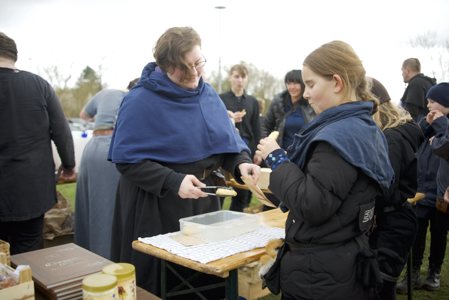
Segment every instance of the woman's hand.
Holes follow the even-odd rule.
[[[258,179],[259,181],[260,173],[261,173],[260,168],[258,165],[246,163],[243,163],[238,166],[241,174],[243,178],[247,179],[246,178],[251,174],[253,175],[253,178],[254,184],[257,184]]]
[[[436,137],[434,136],[429,139],[430,146],[432,146],[433,139]]]
[[[186,175],[183,180],[180,186],[178,193],[179,196],[184,199],[188,198],[197,199],[202,197],[206,197],[209,196],[202,191],[202,190],[197,188],[196,186],[202,187],[206,185],[199,180],[193,175]]]
[[[276,141],[274,139],[267,137],[268,138],[261,139],[259,144],[257,147],[258,149],[255,154],[261,157],[265,160],[268,155],[275,150],[280,149],[280,147]]]

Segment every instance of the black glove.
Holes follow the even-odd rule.
[[[378,253],[376,250],[362,249],[358,256],[357,269],[357,278],[361,281],[364,286],[373,288],[377,290],[381,288],[383,283],[383,280],[380,273],[378,261],[377,262]]]
[[[398,266],[402,267],[405,263],[404,259],[397,254],[396,252],[386,248],[381,248],[377,249],[377,260],[381,271],[389,275],[394,277],[398,277],[400,274],[402,270],[402,268],[399,269]]]

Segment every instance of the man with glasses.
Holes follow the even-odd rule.
[[[246,93],[244,89],[247,83],[248,77],[248,70],[243,64],[233,65],[230,71],[229,79],[231,83],[231,89],[227,92],[223,93],[219,95],[228,110],[234,114],[235,127],[239,130],[240,135],[250,149],[254,163],[259,164],[261,163],[261,158],[257,156],[257,160],[254,160],[254,156],[257,145],[261,138],[261,130],[259,114],[259,106],[256,98]],[[251,193],[247,190],[236,189],[238,195],[232,199],[230,210],[242,212],[245,207],[248,207],[251,200]]]
[[[436,79],[428,77],[422,74],[420,62],[417,58],[410,58],[404,61],[401,69],[404,82],[409,84],[408,85],[401,100],[401,104],[411,115],[414,120],[418,122],[430,112],[427,107],[426,94],[429,89],[436,84]]]

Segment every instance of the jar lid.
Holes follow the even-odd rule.
[[[103,269],[103,273],[116,276],[119,281],[125,280],[135,275],[135,268],[132,264],[126,263],[119,263],[115,264],[112,264],[104,267]]]
[[[87,277],[83,279],[82,284],[82,289],[88,292],[98,293],[105,292],[112,289],[117,286],[117,279],[115,276],[104,274],[95,274],[97,275],[92,275]]]

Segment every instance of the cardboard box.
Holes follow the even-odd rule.
[[[30,267],[25,267],[20,271],[19,280],[20,284],[0,290],[0,299],[17,300],[27,299],[28,300],[34,300],[35,298],[34,282],[32,280],[31,271]],[[6,256],[3,252],[0,255],[0,263],[6,264]],[[5,267],[10,271],[14,273],[14,269],[8,266]]]
[[[259,268],[258,261],[256,261],[245,266],[238,268],[238,276],[239,296],[244,298],[247,300],[251,300],[258,299],[270,294],[269,288],[262,289],[262,280],[258,278],[258,272]]]

